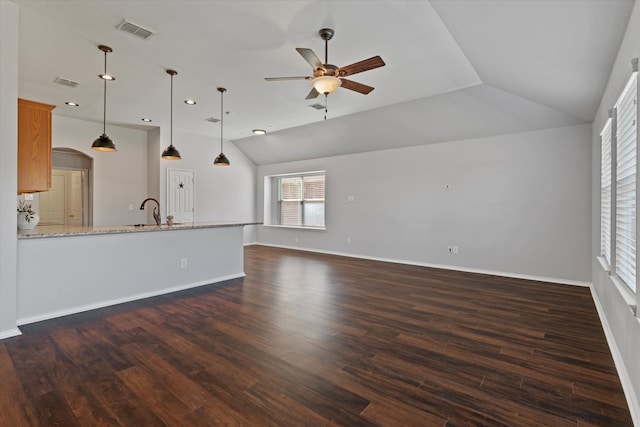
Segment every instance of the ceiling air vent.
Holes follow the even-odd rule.
[[[317,104],[312,104],[308,106],[310,107],[318,110],[322,110],[325,109],[325,105],[319,104],[321,103],[315,103]]]
[[[116,28],[122,31],[126,32],[142,39],[146,40],[153,36],[155,33],[148,29],[142,27],[129,21],[123,20],[123,22],[119,24]]]
[[[54,81],[54,83],[73,88],[76,88],[79,84],[78,82],[63,78],[59,77],[55,77],[57,78]]]
[[[204,120],[214,123],[220,122],[220,119],[213,117],[211,117]]]

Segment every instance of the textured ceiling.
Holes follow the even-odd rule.
[[[152,117],[152,126],[169,126],[169,77],[164,70],[171,67],[179,72],[174,79],[174,128],[217,137],[220,125],[204,121],[209,117],[220,117],[219,85],[225,87],[225,138],[230,139],[257,164],[273,163],[584,123],[592,120],[634,4],[632,0],[514,0],[240,1],[99,1],[15,0],[20,6],[19,93],[21,97],[58,105],[55,114],[100,122],[102,118],[102,82],[96,75],[102,71],[104,57],[96,45],[105,43],[115,49],[108,57],[108,71],[118,78],[108,86],[107,123],[143,127],[141,117]],[[380,54],[387,66],[355,75],[351,79],[377,88],[367,96],[341,89],[328,97],[328,120],[323,120],[324,112],[308,107],[315,102],[303,99],[311,88],[308,81],[265,82],[263,77],[309,75],[310,67],[295,50],[296,46],[311,48],[322,58],[325,50],[317,31],[326,26],[337,32],[329,45],[329,62],[341,66]],[[145,41],[115,29],[123,18],[157,32]],[[57,76],[80,82],[75,90],[52,83]],[[268,129],[267,136],[250,136],[253,128]],[[191,108],[181,102],[190,97],[199,102]],[[81,105],[73,109],[63,104],[70,99]]]

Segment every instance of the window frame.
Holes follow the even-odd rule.
[[[635,231],[630,234],[633,245],[633,253],[637,253],[637,244],[639,240],[637,199],[640,194],[640,109],[637,104],[640,99],[640,76],[638,72],[638,61],[636,57],[632,61],[632,72],[626,81],[613,107],[609,112],[609,118],[602,128],[601,136],[600,183],[601,196],[600,207],[600,254],[597,258],[604,270],[608,273],[613,284],[632,310],[635,316],[640,320],[640,311],[636,309],[640,306],[640,293],[637,286],[639,266],[635,257],[632,271],[635,275],[632,287],[618,275],[617,231],[620,226],[616,223],[619,209],[618,203],[618,178],[619,162],[629,162],[629,158],[618,160],[619,143],[618,138],[621,133],[625,139],[633,138],[633,150],[625,152],[636,154],[631,163],[635,169],[635,186],[630,187],[634,189],[632,200],[632,214],[628,216],[635,221]],[[607,231],[603,225],[603,202],[606,195],[603,191],[603,173],[606,169],[606,160],[603,155],[603,135],[606,131],[609,120],[611,124],[611,144],[610,148],[611,162],[611,181],[610,206],[611,210],[610,239],[610,253],[611,259],[607,261],[602,247],[605,240],[603,234]],[[623,120],[631,118],[632,125],[619,132],[618,125],[618,115],[620,106],[626,95],[635,96],[635,103],[626,103],[635,109],[635,113],[622,110]],[[635,85],[635,91],[631,91],[631,85]]]
[[[600,235],[600,254],[603,258],[605,262],[606,270],[610,272],[615,258],[614,241],[611,230],[615,229],[615,210],[616,188],[613,184],[615,181],[615,151],[613,148],[615,144],[615,140],[614,136],[615,132],[615,109],[609,110],[609,117],[605,123],[600,134],[601,146],[601,213],[600,224],[601,228]],[[605,181],[605,171],[608,171],[606,178],[608,186],[608,191]],[[605,211],[608,215],[608,224],[605,220]],[[604,199],[608,199],[608,205],[604,204]],[[608,207],[608,212],[606,212],[605,206]]]
[[[265,222],[265,225],[273,227],[289,228],[311,230],[326,230],[326,171],[322,170],[318,171],[313,171],[292,173],[273,175],[265,177],[265,189],[271,187],[271,200],[267,203],[265,198],[265,212],[268,208],[271,213],[269,216],[270,220]],[[283,200],[282,193],[282,179],[300,178],[301,182],[300,188],[301,194],[299,199],[285,199],[293,202],[298,201],[300,204],[300,224],[282,224],[282,204]],[[324,183],[324,198],[313,197],[305,198],[305,191],[304,178],[322,176]],[[305,203],[322,203],[322,225],[309,225],[305,216]],[[265,197],[268,192],[265,190]]]
[[[638,231],[637,227],[638,169],[638,129],[637,120],[638,114],[637,103],[638,83],[637,72],[633,72],[616,102],[614,110],[615,136],[612,140],[612,146],[615,140],[615,166],[616,170],[614,183],[616,187],[615,206],[615,227],[611,231],[611,238],[616,241],[613,246],[615,255],[612,270],[617,278],[634,293],[638,293],[636,283],[638,275],[637,251]]]

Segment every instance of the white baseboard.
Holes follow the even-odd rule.
[[[311,249],[284,245],[278,245],[259,243],[255,243],[258,245],[311,252],[361,259],[402,264],[457,271],[520,279],[577,286],[590,287],[592,283],[565,279],[540,276],[536,276],[507,272],[480,269],[438,264],[417,262],[404,260],[365,256],[347,253]]]
[[[624,361],[617,347],[612,331],[605,315],[601,304],[595,289],[591,286],[591,294],[605,334],[606,339],[614,361],[629,408],[633,422],[635,427],[640,427],[640,401],[636,395],[630,378],[625,366]]]
[[[21,318],[17,320],[17,325],[24,325],[41,321],[92,310],[156,296],[193,288],[225,281],[246,276],[244,272],[238,274],[220,277],[183,285],[145,293],[137,294],[121,298],[80,306],[58,311],[25,318]]]
[[[15,328],[3,331],[0,331],[0,340],[12,337],[21,335],[22,334],[19,328]]]

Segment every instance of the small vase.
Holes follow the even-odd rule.
[[[167,226],[172,227],[173,225],[173,219],[169,220],[168,218],[166,222]]]
[[[39,222],[39,218],[38,214],[33,214],[31,219],[28,222],[27,218],[29,214],[25,212],[17,212],[17,225],[18,229],[23,230],[30,230],[37,226],[38,222]]]

